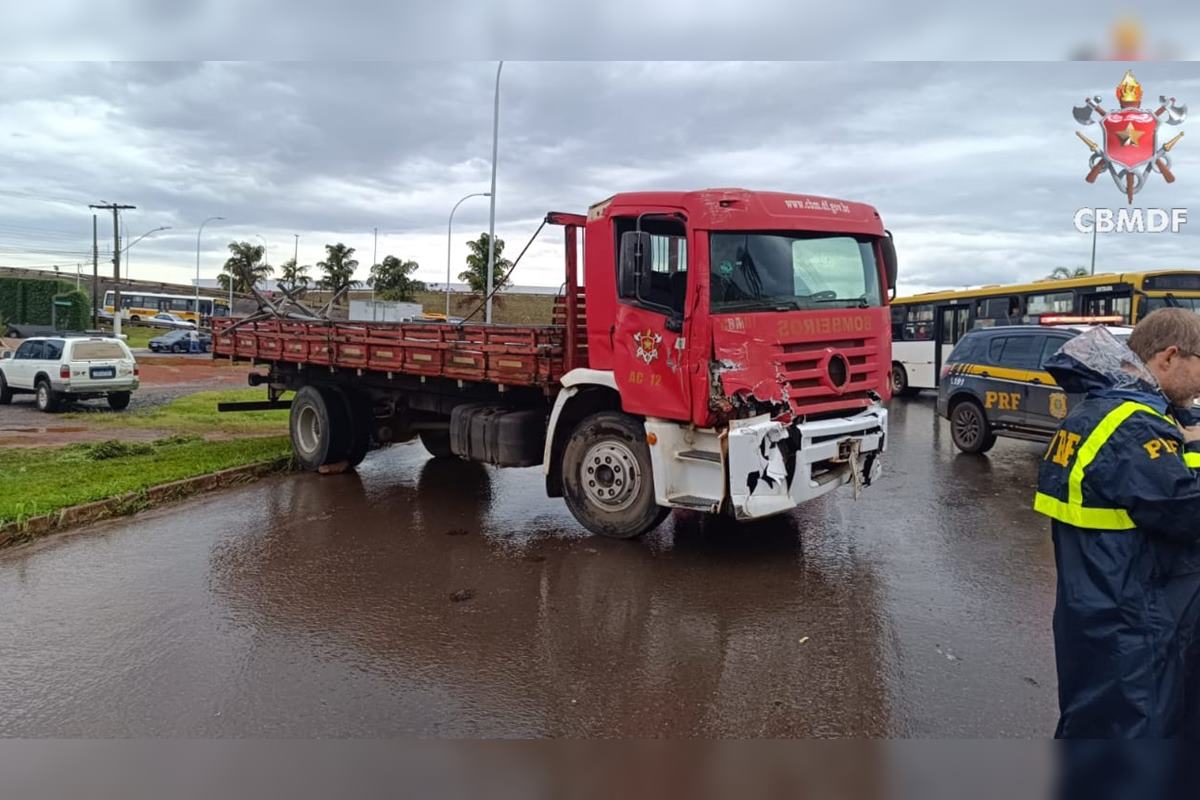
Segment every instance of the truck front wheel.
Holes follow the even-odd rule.
[[[312,386],[303,386],[296,393],[291,405],[289,428],[293,452],[298,462],[306,470],[314,471],[325,465],[335,463],[345,458],[348,443],[344,434],[348,427],[349,422],[344,401],[333,390],[322,390]]]
[[[651,459],[643,425],[637,420],[619,412],[600,412],[584,419],[570,435],[563,456],[563,494],[570,511],[583,526],[595,534],[625,539],[638,537],[658,526],[669,513],[669,509],[658,506],[655,501]]]

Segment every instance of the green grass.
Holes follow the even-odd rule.
[[[184,434],[204,435],[255,435],[286,434],[288,430],[288,409],[266,411],[234,412],[221,413],[216,410],[217,402],[262,401],[267,399],[265,389],[248,388],[235,390],[200,392],[175,399],[166,404],[142,410],[116,413],[79,412],[62,415],[63,419],[85,420],[89,428],[127,428],[171,431]]]
[[[126,345],[132,349],[148,347],[148,343],[150,339],[167,332],[167,329],[154,328],[130,324],[123,322],[122,327],[122,333],[126,338]],[[107,335],[113,334],[111,326],[100,325],[100,329]]]
[[[175,436],[152,443],[131,445],[117,442],[105,442],[93,445],[78,444],[60,448],[0,448],[0,482],[7,490],[0,493],[0,524],[42,515],[67,507],[149,488],[153,486],[238,466],[284,458],[290,454],[289,440],[285,435],[217,442],[202,441],[193,437]]]

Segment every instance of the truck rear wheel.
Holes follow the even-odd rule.
[[[354,390],[341,390],[347,423],[345,428],[346,444],[346,452],[345,459],[352,468],[359,465],[363,460],[370,447],[372,415],[370,400]]]
[[[348,448],[348,438],[345,434],[350,423],[344,400],[334,390],[305,386],[297,391],[291,405],[289,428],[293,452],[300,465],[307,470],[314,471],[325,465],[345,460]]]
[[[563,457],[563,496],[573,515],[585,528],[596,534],[620,539],[636,538],[657,527],[669,513],[669,509],[656,505],[651,460],[643,426],[639,421],[619,412],[601,412],[585,418],[569,436]]]
[[[418,433],[422,444],[431,455],[436,458],[448,458],[454,456],[451,449],[449,429],[445,430],[423,430]]]

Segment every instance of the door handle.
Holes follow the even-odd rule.
[[[991,376],[989,372],[985,370],[980,373],[981,377],[987,378]]]
[[[1038,378],[1032,378],[1030,382],[1033,384],[1037,385],[1041,385],[1042,381]]]

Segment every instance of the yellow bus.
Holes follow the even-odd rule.
[[[122,318],[134,322],[151,317],[161,312],[169,312],[183,319],[203,325],[213,316],[223,317],[229,315],[228,301],[221,298],[199,297],[199,315],[197,313],[195,296],[145,292],[136,290],[123,291],[121,295]],[[114,314],[114,292],[110,290],[105,293],[103,307],[106,312]]]
[[[925,293],[896,299],[892,302],[893,357],[892,380],[894,393],[901,396],[936,387],[941,366],[959,339],[972,328],[1008,324],[1100,323],[1132,325],[1151,311],[1164,307],[1186,307],[1200,313],[1200,270],[1162,270],[1132,273],[1110,273],[1066,279],[1045,279],[1023,284],[987,286],[971,289]]]

